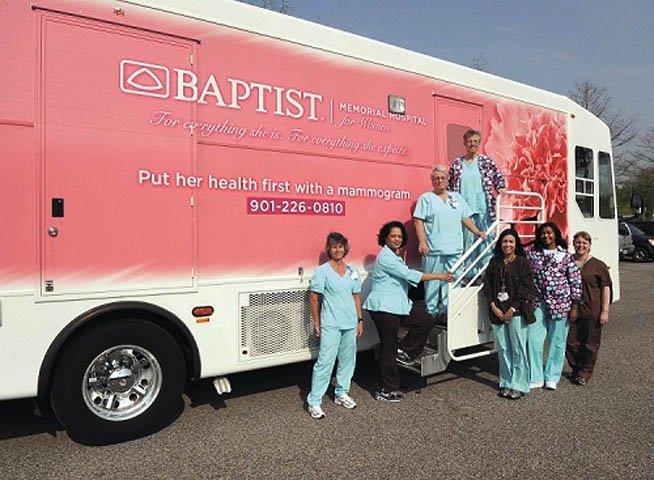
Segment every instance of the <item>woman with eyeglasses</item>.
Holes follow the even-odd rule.
[[[495,161],[487,155],[479,153],[481,146],[481,132],[474,129],[468,129],[463,135],[463,144],[466,151],[464,155],[453,160],[452,164],[449,170],[449,190],[460,193],[464,198],[469,206],[472,220],[481,231],[486,231],[496,218],[496,193],[505,194],[506,181],[500,172]],[[469,232],[464,230],[464,251],[470,247],[477,239]],[[483,266],[478,262],[467,275],[471,277]],[[486,241],[476,248],[480,253],[486,245]]]
[[[431,173],[432,191],[425,193],[419,197],[413,216],[419,244],[418,248],[423,257],[423,272],[450,272],[464,251],[463,242],[463,231],[464,227],[477,237],[486,238],[485,233],[478,228],[470,217],[470,210],[468,204],[459,193],[448,191],[448,169],[442,165],[438,165],[433,168]],[[425,284],[425,299],[429,313],[435,316],[444,315],[447,310],[447,286],[445,281],[434,281]]]

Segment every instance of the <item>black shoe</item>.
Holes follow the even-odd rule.
[[[398,349],[396,357],[396,362],[399,364],[406,366],[415,366],[417,362],[416,360],[412,359],[411,358],[406,352],[400,349]]]
[[[374,392],[374,396],[375,400],[385,401],[393,403],[397,403],[401,401],[404,396],[402,392],[398,391],[394,391],[388,392],[383,389],[381,389]]]
[[[516,400],[520,399],[523,395],[523,393],[515,390],[510,390],[506,398],[512,400]]]
[[[511,390],[508,388],[501,388],[497,395],[503,398],[507,398]]]

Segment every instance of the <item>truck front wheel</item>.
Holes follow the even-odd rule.
[[[55,414],[72,439],[85,444],[108,444],[136,438],[155,432],[170,423],[180,410],[181,398],[185,382],[185,365],[183,356],[177,343],[167,331],[151,322],[134,318],[112,321],[94,328],[79,337],[65,349],[57,363],[53,378],[50,400]]]

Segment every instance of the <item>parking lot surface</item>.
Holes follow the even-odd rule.
[[[416,376],[404,376],[408,394],[400,404],[376,402],[370,394],[374,366],[370,352],[360,355],[351,394],[360,406],[350,412],[325,399],[326,419],[312,420],[303,408],[311,373],[311,362],[231,376],[233,393],[219,398],[208,380],[189,386],[179,418],[171,426],[149,437],[106,447],[88,447],[73,443],[50,416],[41,417],[32,412],[33,403],[27,400],[0,402],[0,463],[3,479],[138,478],[142,479],[267,478],[394,478],[427,479],[517,478],[638,479],[652,478],[654,443],[654,384],[651,380],[654,361],[654,265],[623,262],[621,266],[622,300],[612,306],[610,322],[605,329],[596,372],[588,386],[580,388],[563,379],[557,391],[536,390],[517,402],[496,397],[497,366],[495,357],[451,365],[447,372],[428,378],[424,386]]]

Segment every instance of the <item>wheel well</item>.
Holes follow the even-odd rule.
[[[38,398],[44,398],[50,390],[52,375],[59,357],[72,342],[97,326],[120,318],[129,317],[141,319],[157,325],[167,331],[177,342],[185,359],[187,378],[194,379],[200,378],[200,360],[197,345],[188,328],[178,317],[167,310],[157,306],[143,302],[116,302],[91,309],[77,317],[64,328],[51,344],[43,360],[39,374],[38,391]]]

